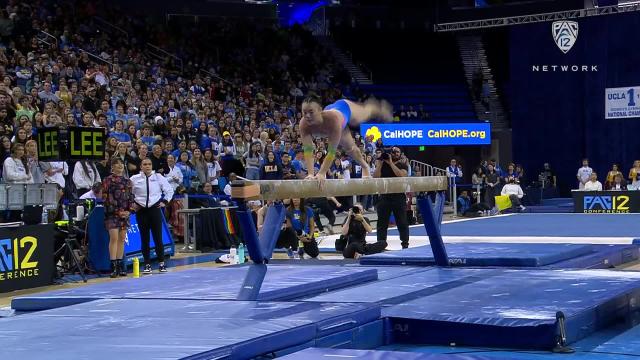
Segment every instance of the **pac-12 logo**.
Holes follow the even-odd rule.
[[[624,195],[616,196],[605,195],[601,196],[585,196],[583,202],[584,213],[627,213],[630,211],[628,203],[629,203],[629,196]]]
[[[575,43],[577,39],[579,26],[577,22],[573,21],[556,21],[552,23],[552,30],[553,38],[556,44],[560,50],[564,53],[568,53]]]
[[[0,281],[5,280],[16,279],[34,276],[38,276],[38,261],[34,261],[34,254],[38,246],[38,241],[35,237],[27,236],[20,239],[0,239]]]

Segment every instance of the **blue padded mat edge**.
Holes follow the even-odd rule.
[[[494,360],[498,358],[487,355],[469,354],[435,354],[417,353],[390,351],[368,350],[338,349],[314,348],[310,348],[282,357],[283,360],[324,360],[340,358],[375,360]]]
[[[171,272],[160,275],[152,275],[137,279],[129,279],[89,285],[85,287],[53,291],[45,293],[14,298],[11,305],[15,311],[37,311],[72,305],[84,302],[110,298],[133,299],[155,299],[228,300],[235,299],[242,285],[242,281],[249,271],[250,267],[226,267],[224,268],[202,268]],[[343,288],[356,284],[365,283],[379,279],[375,268],[320,266],[305,266],[269,265],[258,300],[282,301]]]
[[[450,243],[445,245],[449,256],[450,264],[460,266],[493,266],[516,267],[538,267],[546,265],[592,253],[593,249],[591,245],[573,244],[543,244],[521,243]],[[361,265],[434,265],[434,259],[430,246],[421,246],[402,250],[386,252],[378,254],[365,256],[360,259]]]
[[[8,318],[0,319],[0,347],[7,358],[38,359],[45,353],[55,354],[59,358],[83,358],[102,359],[125,358],[148,359],[167,358],[206,359],[228,356],[233,359],[248,358],[261,355],[307,343],[316,339],[351,330],[376,321],[380,318],[380,306],[366,304],[323,304],[268,302],[159,300],[112,300],[103,300]],[[162,336],[158,336],[158,326],[162,326]]]

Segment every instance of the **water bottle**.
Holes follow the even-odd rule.
[[[139,278],[140,276],[140,272],[139,261],[138,257],[134,257],[132,263],[133,273],[133,277],[135,278]]]
[[[47,224],[48,222],[48,211],[47,209],[43,209],[42,214],[42,218],[41,223],[43,224]]]
[[[239,264],[243,264],[245,261],[245,249],[244,244],[241,243],[238,248],[238,262]]]
[[[238,262],[237,263],[238,258],[237,254],[237,250],[235,247],[231,247],[230,252],[230,257],[229,255],[230,263],[231,264],[237,264]]]

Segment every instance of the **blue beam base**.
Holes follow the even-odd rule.
[[[423,218],[424,224],[430,243],[436,265],[441,266],[449,266],[449,260],[440,231],[440,227],[442,219],[444,206],[444,192],[438,192],[435,194],[436,200],[435,210],[430,196],[426,194],[419,195],[417,201],[418,208]]]

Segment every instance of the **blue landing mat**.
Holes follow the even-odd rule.
[[[447,243],[446,248],[449,257],[449,261],[452,266],[493,266],[516,267],[538,267],[593,253],[592,245],[566,244],[511,243]],[[397,251],[391,251],[378,254],[365,256],[360,259],[361,265],[407,265],[426,266],[435,264],[432,251],[430,246],[421,246]]]
[[[399,351],[415,353],[440,354],[462,354],[491,356],[496,359],[544,360],[631,360],[640,358],[640,328],[627,329],[623,326],[616,326],[596,333],[585,339],[579,341],[571,346],[576,352],[569,354],[558,354],[549,352],[491,348],[440,346],[434,346],[395,344],[382,346],[375,349],[387,351]]]
[[[158,299],[227,300],[236,299],[249,268],[247,265],[242,267],[203,268],[175,271],[164,274],[155,274],[136,279],[119,280],[70,289],[60,290],[14,298],[11,305],[15,311],[35,311],[56,308],[101,299]],[[378,279],[375,268],[321,266],[304,266],[270,265],[258,299],[265,301],[281,301],[342,288],[355,284],[361,284]]]
[[[337,358],[380,360],[495,360],[495,357],[483,355],[449,354],[430,354],[420,353],[400,352],[368,350],[332,349],[310,348],[302,351],[280,358],[284,360],[333,360]]]
[[[640,257],[640,245],[635,244],[633,245],[592,245],[593,249],[593,253],[562,261],[545,266],[544,268],[553,269],[603,269],[610,268],[638,260]]]
[[[245,359],[310,342],[316,339],[363,325],[379,319],[380,307],[361,304],[320,304],[228,301],[150,300],[98,300],[98,301],[9,318],[0,319],[0,346],[2,358],[27,360],[34,359],[182,359]]]
[[[442,236],[505,236],[509,237],[526,236],[574,237],[625,237],[640,238],[640,231],[636,226],[640,221],[640,214],[575,214],[517,214],[506,216],[487,217],[466,221],[442,224]],[[427,236],[424,226],[410,227],[410,235],[415,236]],[[389,235],[398,235],[398,231],[394,229],[388,232]]]
[[[383,315],[391,318],[394,340],[401,343],[446,344],[455,343],[459,345],[549,349],[555,345],[558,326],[556,319],[557,312],[562,312],[566,319],[567,342],[571,343],[583,338],[627,316],[640,306],[640,274],[602,270],[563,271],[558,270],[488,270],[484,275],[463,279],[459,285],[429,296],[416,298],[385,309]]]
[[[450,269],[435,269],[428,271],[333,292],[308,299],[313,302],[374,302],[383,305],[383,316],[391,318],[392,340],[400,343],[443,344],[456,343],[460,345],[548,349],[554,346],[557,330],[556,313],[560,311],[565,315],[568,342],[573,342],[585,337],[636,310],[640,303],[640,273],[614,272],[607,270],[521,270],[460,268]]]

